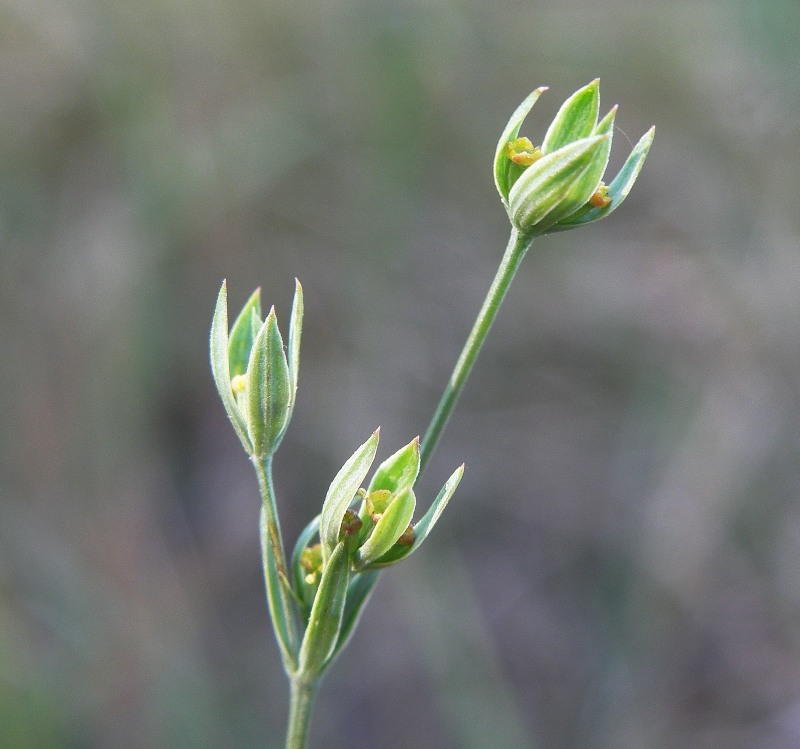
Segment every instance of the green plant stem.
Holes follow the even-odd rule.
[[[295,605],[290,590],[290,585],[283,542],[278,518],[276,501],[272,478],[271,456],[261,460],[253,458],[262,500],[261,519],[261,535],[262,555],[269,608],[287,674],[296,670],[299,642]]]
[[[296,678],[291,680],[290,703],[289,721],[288,725],[285,749],[301,749],[305,748],[314,703],[319,682],[317,681],[310,683],[306,682],[301,679]]]
[[[277,585],[278,591],[270,588],[276,584],[268,564],[268,550],[272,555],[278,578],[288,579],[271,478],[271,464],[269,458],[262,464],[256,463],[263,502],[262,515],[262,542],[264,546],[265,574],[271,611],[279,642],[284,652],[284,659],[291,685],[289,718],[285,749],[305,749],[310,721],[319,680],[308,682],[296,671],[297,633],[293,602],[284,585]],[[426,432],[420,448],[420,473],[423,471],[437,445],[443,430],[454,408],[511,283],[532,241],[532,237],[513,230],[496,274],[459,358]],[[286,644],[279,628],[279,617],[290,624],[288,635],[290,642]],[[287,661],[286,649],[295,655],[293,659]]]
[[[524,257],[532,242],[532,236],[521,234],[514,228],[494,279],[444,391],[422,441],[420,451],[420,473],[424,470],[441,436],[443,430],[453,410],[510,285]]]

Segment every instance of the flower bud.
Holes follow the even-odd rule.
[[[495,182],[513,227],[529,237],[571,228],[603,218],[618,207],[627,195],[636,179],[652,142],[654,132],[652,128],[641,138],[618,175],[607,186],[601,181],[609,159],[616,106],[598,123],[599,101],[599,80],[595,80],[575,93],[565,101],[547,131],[540,147],[534,146],[529,139],[519,136],[519,130],[525,118],[545,88],[536,89],[515,111],[501,136],[495,155],[494,170]]]
[[[256,290],[242,309],[230,331],[227,326],[227,289],[224,281],[219,293],[212,324],[210,341],[212,374],[227,414],[245,449],[252,457],[262,459],[273,454],[282,440],[294,406],[296,392],[303,310],[302,288],[297,281],[289,332],[288,357],[284,347],[273,308],[262,323],[260,290]]]

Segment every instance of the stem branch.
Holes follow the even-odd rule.
[[[520,264],[531,244],[532,238],[513,229],[506,249],[494,279],[459,358],[457,362],[422,441],[420,451],[420,474],[424,469],[438,443],[442,432],[458,399],[505,296]]]
[[[253,458],[262,500],[261,521],[261,545],[268,604],[287,673],[293,672],[296,667],[297,654],[299,649],[299,638],[294,601],[291,594],[288,572],[282,537],[278,518],[275,494],[272,479],[271,456],[261,460]]]

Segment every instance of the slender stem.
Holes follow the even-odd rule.
[[[461,393],[479,352],[487,336],[512,280],[532,241],[530,236],[521,234],[514,228],[494,279],[429,425],[421,444],[420,455],[420,473],[424,469],[438,443],[440,436]]]
[[[318,686],[318,682],[309,683],[299,679],[292,679],[291,682],[289,719],[285,749],[305,749],[311,716]]]
[[[290,590],[288,571],[278,516],[275,494],[272,478],[271,456],[261,460],[253,459],[262,499],[261,520],[261,536],[262,554],[269,609],[287,673],[291,673],[296,667],[296,658],[299,647],[299,637],[294,602]]]
[[[289,587],[287,570],[271,477],[271,461],[268,457],[264,462],[254,461],[262,496],[262,545],[264,552],[264,569],[271,614],[291,685],[289,719],[285,749],[305,749],[313,707],[319,680],[308,681],[297,671],[298,633],[294,606]],[[513,230],[499,267],[491,286],[423,439],[420,451],[420,473],[424,469],[431,456],[468,377],[519,266],[531,244],[532,238]]]

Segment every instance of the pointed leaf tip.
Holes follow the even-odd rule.
[[[213,379],[227,415],[246,452],[252,455],[252,447],[248,436],[244,418],[237,405],[232,392],[229,353],[229,339],[227,305],[227,282],[223,280],[218,294],[211,325],[210,338],[210,361]]]
[[[273,454],[279,445],[288,424],[291,399],[291,387],[289,369],[273,306],[254,340],[247,368],[247,390],[248,430],[255,454],[260,457]]]
[[[322,508],[320,519],[320,539],[325,560],[331,554],[337,543],[344,515],[362,484],[375,458],[379,441],[379,430],[376,430],[368,440],[357,449],[340,470],[331,483]]]
[[[383,461],[377,469],[370,483],[368,491],[386,490],[393,493],[407,486],[413,486],[420,469],[419,437],[416,438]]]

